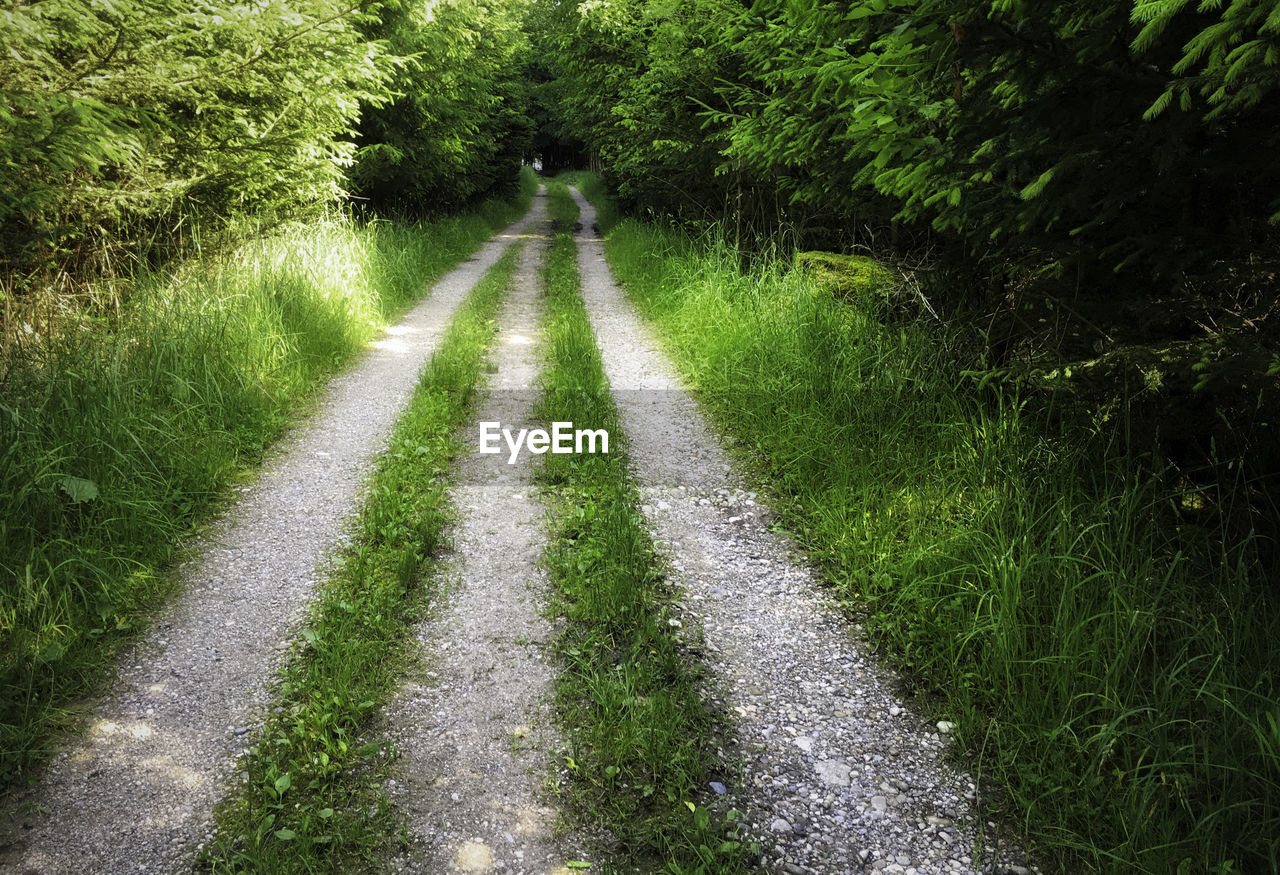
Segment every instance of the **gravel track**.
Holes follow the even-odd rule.
[[[445,596],[417,631],[422,661],[385,710],[386,734],[401,750],[400,778],[388,789],[410,820],[411,847],[394,865],[399,871],[443,872],[568,873],[562,863],[584,857],[580,844],[554,834],[557,812],[542,801],[544,786],[554,768],[549,755],[563,746],[555,730],[552,703],[556,628],[543,615],[550,583],[539,564],[546,543],[545,510],[532,477],[531,456],[525,452],[510,466],[505,445],[500,455],[478,453],[478,427],[472,422],[464,434],[473,451],[460,461],[453,498],[460,515],[452,529],[453,555],[443,574]],[[538,340],[543,311],[537,267],[546,245],[546,236],[525,249],[509,296],[499,317],[489,390],[476,407],[475,421],[496,421],[511,429],[535,427],[531,412],[541,361]],[[545,215],[545,199],[535,211],[540,225]]]
[[[314,415],[278,443],[262,471],[196,544],[195,558],[177,567],[184,588],[141,641],[122,653],[113,689],[92,707],[86,732],[53,758],[37,787],[7,801],[16,810],[0,826],[0,870],[39,873],[175,872],[189,868],[198,844],[212,831],[212,809],[235,771],[236,756],[249,746],[271,700],[278,665],[336,546],[343,542],[373,460],[412,393],[420,369],[437,344],[452,312],[511,242],[540,218],[532,213],[489,240],[476,255],[437,282],[429,297],[392,329],[354,367],[329,383]]]
[[[611,276],[600,238],[580,236],[578,256],[586,304],[620,410],[632,466],[655,541],[682,596],[686,630],[692,642],[700,636],[714,684],[708,691],[736,721],[736,747],[722,752],[726,784],[733,784],[741,764],[742,785],[723,799],[744,813],[749,832],[765,847],[761,862],[767,871],[795,873],[875,872],[896,873],[1026,872],[1016,847],[978,852],[973,807],[975,783],[942,760],[947,737],[895,694],[896,681],[859,639],[858,629],[834,603],[811,571],[793,557],[794,546],[770,530],[769,514],[755,499],[633,306]],[[594,227],[594,209],[575,191],[583,227]]]

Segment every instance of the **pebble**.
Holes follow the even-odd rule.
[[[851,769],[847,764],[836,760],[828,760],[817,763],[815,768],[819,777],[825,784],[839,786],[846,786],[850,783]]]

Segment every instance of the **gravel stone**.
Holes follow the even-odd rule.
[[[112,691],[91,706],[84,733],[67,741],[33,789],[11,797],[0,827],[0,869],[49,873],[177,872],[189,869],[199,843],[213,840],[212,808],[238,771],[235,759],[248,748],[272,699],[272,683],[287,642],[292,640],[330,555],[346,540],[365,479],[455,308],[506,248],[538,218],[532,213],[495,236],[478,253],[437,282],[430,295],[382,338],[351,369],[329,382],[310,417],[276,444],[259,475],[194,544],[193,557],[176,568],[184,587],[141,640],[121,654]],[[255,731],[238,735],[235,728],[248,726]]]
[[[586,303],[622,419],[632,466],[653,536],[679,594],[690,658],[701,658],[714,676],[704,695],[736,721],[736,744],[720,751],[726,773],[743,773],[742,786],[706,804],[743,811],[747,837],[762,844],[765,871],[786,871],[786,861],[816,872],[906,871],[907,864],[919,873],[996,871],[996,861],[1023,863],[1023,853],[988,836],[985,854],[976,864],[967,856],[977,844],[969,778],[944,761],[945,741],[897,692],[901,683],[864,645],[857,629],[790,543],[771,529],[771,515],[737,472],[720,439],[680,381],[651,332],[613,278],[604,256],[602,239],[589,233],[580,237],[578,258]],[[953,846],[916,827],[930,814],[960,822]],[[584,226],[592,227],[595,210],[575,191]],[[909,789],[881,791],[881,783],[898,779]],[[785,827],[802,816],[808,825],[803,834]],[[818,785],[824,792],[799,792]]]
[[[815,769],[820,779],[826,784],[834,786],[849,786],[852,770],[850,766],[843,762],[836,760],[826,760],[816,764]]]

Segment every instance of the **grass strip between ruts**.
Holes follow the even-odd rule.
[[[373,476],[354,540],[315,602],[284,671],[276,709],[268,719],[262,737],[242,765],[248,776],[239,792],[219,807],[217,839],[204,849],[202,864],[212,871],[290,872],[374,868],[403,828],[382,787],[394,752],[387,744],[361,741],[371,718],[393,686],[413,624],[431,597],[432,563],[453,512],[447,490],[449,464],[464,448],[456,432],[468,417],[494,334],[494,318],[510,284],[522,243],[509,249],[461,305],[422,375],[419,387],[398,424]]]
[[[538,414],[545,422],[571,421],[575,428],[606,429],[610,437],[609,454],[546,455],[538,477],[554,491],[553,538],[546,561],[569,624],[558,646],[565,664],[556,699],[571,750],[569,800],[573,815],[615,836],[624,870],[638,864],[675,873],[746,871],[748,849],[731,837],[736,812],[713,812],[696,803],[713,767],[717,720],[698,697],[699,666],[674,638],[667,608],[668,595],[628,471],[619,420],[579,290],[574,241],[568,233],[558,233],[544,266],[550,313],[547,335],[548,362]],[[561,183],[550,185],[550,212],[561,229],[574,221],[578,211]]]

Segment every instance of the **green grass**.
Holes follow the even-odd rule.
[[[248,242],[226,258],[188,263],[174,276],[136,277],[121,315],[109,323],[86,316],[67,323],[57,336],[15,347],[0,364],[0,788],[28,777],[50,750],[52,736],[70,723],[69,702],[95,688],[119,641],[146,623],[147,614],[175,585],[164,570],[180,543],[210,512],[221,490],[262,455],[324,378],[361,351],[378,329],[417,300],[427,284],[463,259],[497,228],[524,212],[536,180],[527,174],[518,204],[489,204],[473,214],[417,225],[335,219]]]
[[[513,245],[462,305],[425,370],[415,395],[392,435],[389,449],[379,460],[353,543],[313,606],[284,673],[275,713],[269,717],[260,741],[242,766],[249,773],[243,791],[221,805],[217,841],[204,852],[204,865],[212,871],[291,872],[376,869],[402,827],[382,788],[395,751],[377,742],[361,743],[371,718],[391,690],[415,621],[430,598],[431,565],[453,511],[446,491],[449,464],[465,447],[455,431],[466,421],[494,333],[493,319],[511,281],[521,244]]]
[[[786,523],[907,674],[934,715],[957,722],[956,738],[969,767],[1004,790],[983,799],[991,812],[1029,833],[1046,860],[1069,872],[1227,873],[1280,871],[1280,616],[1267,544],[1226,532],[1198,509],[1205,496],[1187,493],[1124,442],[1123,423],[1052,417],[1029,401],[971,378],[955,337],[923,325],[883,325],[872,313],[841,302],[778,264],[744,272],[737,254],[722,245],[695,245],[677,232],[626,220],[608,237],[608,256],[631,296],[654,323],[719,422],[738,438],[771,488]]]
[[[622,863],[649,871],[727,873],[745,870],[745,849],[729,837],[734,813],[709,811],[697,803],[715,764],[713,740],[720,728],[697,694],[700,667],[674,640],[667,607],[669,596],[628,473],[618,417],[581,298],[572,236],[560,232],[551,246],[545,273],[550,312],[548,327],[549,362],[538,414],[543,421],[571,421],[576,428],[607,429],[611,439],[609,455],[546,455],[538,476],[555,494],[554,533],[546,560],[570,625],[558,646],[565,664],[556,697],[571,749],[569,802],[575,816],[616,836]],[[550,210],[562,227],[575,219],[578,211],[561,186],[552,184]]]

